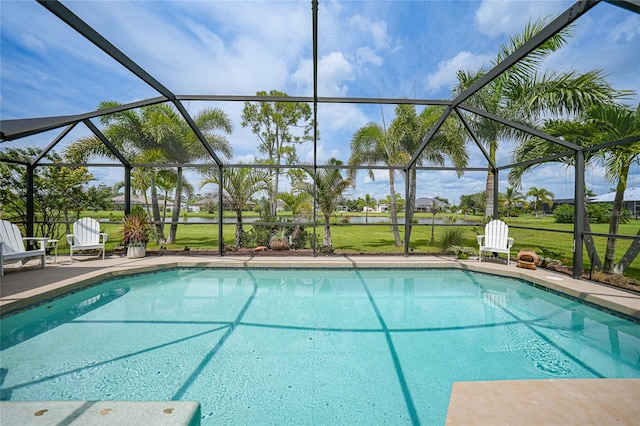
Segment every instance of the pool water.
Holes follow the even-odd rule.
[[[456,270],[331,270],[179,269],[110,281],[1,320],[0,382],[2,400],[197,400],[202,404],[202,424],[349,424],[415,424],[444,425],[453,381],[571,378],[640,378],[640,325],[535,288],[520,281]]]

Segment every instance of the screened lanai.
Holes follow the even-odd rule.
[[[373,194],[387,195],[391,174],[396,178],[396,191],[405,200],[423,196],[453,197],[488,190],[496,202],[488,203],[489,216],[499,217],[499,194],[512,184],[510,173],[521,170],[522,187],[559,184],[573,198],[575,206],[582,205],[587,185],[599,179],[600,192],[608,192],[611,184],[602,182],[603,167],[588,166],[589,159],[613,147],[632,147],[640,136],[612,138],[585,147],[568,138],[541,131],[544,119],[578,115],[568,108],[544,109],[536,116],[525,116],[515,108],[484,108],[488,94],[507,75],[540,60],[539,74],[599,70],[616,92],[616,100],[637,106],[640,81],[637,69],[640,6],[634,1],[523,2],[305,2],[125,2],[3,2],[2,15],[2,91],[1,150],[38,146],[37,152],[27,161],[3,155],[0,161],[25,167],[27,175],[25,228],[30,235],[35,228],[33,173],[41,167],[89,167],[99,182],[123,181],[125,215],[131,211],[132,175],[136,169],[176,169],[195,182],[204,170],[221,181],[225,170],[262,170],[271,182],[281,180],[282,190],[288,189],[286,173],[315,185],[312,215],[299,224],[312,228],[314,237],[327,222],[320,211],[315,177],[323,171],[336,170],[353,177],[356,195],[368,186]],[[121,113],[140,113],[152,105],[168,105],[181,120],[198,153],[157,160],[134,155],[108,136],[106,122]],[[353,161],[352,141],[357,130],[373,122],[386,131],[401,107],[433,108],[431,123],[404,157],[393,162]],[[279,148],[275,163],[262,142],[275,136],[252,130],[246,107],[297,105],[309,115],[290,124],[290,144]],[[574,277],[582,277],[585,238],[609,236],[585,230],[585,210],[576,207],[571,234],[551,234],[553,238],[573,238]],[[83,161],[52,161],[46,157],[83,140],[98,142],[102,147]],[[226,133],[197,125],[201,113],[212,108],[228,114],[233,129]],[[448,125],[464,130],[464,154],[462,160],[451,155],[434,155],[436,147],[446,154]],[[223,222],[224,190],[209,187],[217,199],[217,227],[211,227],[219,255],[224,253]],[[411,254],[412,230],[420,228],[407,213],[393,224],[402,228],[403,255]],[[530,140],[546,141],[554,148],[546,152],[524,152],[517,158],[518,147]],[[495,151],[485,142],[487,126],[502,135]],[[515,44],[513,37],[538,20],[539,26],[526,40]],[[558,52],[540,55],[557,36],[567,38]],[[218,136],[228,141],[233,153],[228,155],[211,142]],[[630,182],[640,177],[637,161],[631,164]],[[614,235],[619,239],[639,244],[638,235]],[[477,71],[462,85],[462,77]],[[159,148],[170,149],[171,139]],[[494,183],[485,187],[488,174]],[[319,244],[310,245],[315,256]]]

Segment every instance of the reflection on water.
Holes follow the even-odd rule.
[[[47,309],[46,315],[36,315],[32,317],[31,321],[24,321],[15,325],[11,324],[11,317],[3,321],[1,345],[1,351],[54,328],[69,322],[89,312],[107,304],[128,293],[130,289],[129,287],[121,287],[100,293],[74,304],[68,309],[61,310],[51,309],[56,307],[54,302],[40,308]]]

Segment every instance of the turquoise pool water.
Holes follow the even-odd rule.
[[[640,377],[640,326],[511,279],[456,270],[258,270],[181,269],[114,280],[1,320],[0,380],[1,400],[197,400],[202,404],[203,424],[295,424],[299,425],[444,424],[453,381],[559,378]]]

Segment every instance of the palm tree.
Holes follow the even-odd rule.
[[[179,164],[187,164],[199,160],[211,158],[207,150],[189,126],[173,108],[167,106],[166,116],[173,131],[166,139],[165,150],[169,159]],[[216,152],[227,158],[232,158],[232,149],[225,135],[233,132],[233,126],[231,120],[225,112],[218,108],[206,108],[194,116],[194,121],[209,145]],[[179,165],[176,169],[176,178],[175,195],[172,219],[167,244],[175,243],[183,193],[183,169]]]
[[[553,206],[553,199],[555,194],[543,188],[530,187],[529,191],[525,194],[528,198],[530,196],[535,198],[534,205],[535,213],[535,217],[538,218],[538,212],[542,207],[545,202],[549,204],[549,206]]]
[[[418,116],[414,105],[401,104],[395,108],[396,116],[389,130],[391,138],[398,141],[400,147],[407,157],[411,157],[417,152],[428,133],[443,113],[443,108],[436,106],[426,107]],[[465,148],[465,133],[459,121],[451,116],[444,123],[417,159],[416,165],[420,166],[426,163],[443,166],[448,157],[454,166],[461,169],[467,166],[468,154]],[[416,169],[412,168],[408,176],[405,172],[405,179],[409,179],[409,195],[406,200],[405,213],[405,219],[410,225],[412,221],[415,208],[417,179]],[[405,239],[409,240],[411,232],[411,226],[405,230]],[[459,176],[463,173],[458,171]]]
[[[606,142],[610,142],[640,135],[640,124],[638,108],[634,111],[622,105],[605,104],[588,109],[573,120],[547,120],[543,130],[551,135],[561,137],[574,144],[586,147]],[[621,214],[623,197],[630,165],[640,157],[640,141],[603,149],[601,154],[585,150],[585,164],[602,160],[604,155],[606,175],[611,182],[616,181],[616,199],[610,222],[609,233],[613,235],[617,233]],[[615,237],[608,239],[605,255],[605,268],[599,257],[592,236],[587,234],[583,237],[589,257],[593,260],[593,266],[608,272],[623,273],[640,251],[640,241],[635,240],[616,266],[615,262]],[[531,139],[520,146],[514,153],[514,162],[536,159],[563,152],[565,149],[556,144],[538,139]],[[541,164],[537,163],[527,166],[514,167],[509,176],[510,182],[518,182],[524,173]],[[585,219],[583,226],[587,233],[591,232],[586,203],[587,197],[585,193],[583,205]],[[573,157],[563,157],[552,161],[562,162],[568,165],[573,165]]]
[[[323,242],[321,251],[333,251],[330,227],[329,222],[332,214],[337,208],[345,191],[352,186],[352,181],[348,178],[343,177],[340,169],[336,168],[322,168],[314,176],[313,172],[307,171],[312,179],[311,183],[307,181],[300,183],[300,189],[309,194],[316,197],[315,202],[322,213],[324,217],[324,227]],[[339,166],[343,164],[342,161],[332,158],[327,161],[327,165],[332,166]]]
[[[122,155],[131,162],[144,163],[148,162],[159,163],[166,162],[166,157],[163,146],[164,135],[172,132],[166,116],[167,107],[162,105],[151,105],[143,107],[138,110],[128,110],[107,115],[101,116],[100,121],[104,128],[102,132]],[[65,157],[72,162],[78,162],[87,163],[90,157],[116,158],[115,154],[96,136],[90,136],[77,139],[68,146],[64,152]],[[154,221],[159,235],[161,235],[160,211],[158,206],[157,189],[155,182],[155,173],[153,169],[148,176],[151,195],[151,201]],[[98,110],[107,109],[121,105],[113,101],[103,101],[98,105]]]
[[[605,80],[602,72],[598,70],[580,74],[574,71],[558,72],[539,72],[540,67],[548,56],[562,47],[566,42],[570,30],[566,30],[549,39],[525,58],[494,79],[480,91],[467,100],[468,103],[489,112],[514,121],[526,123],[530,125],[546,114],[577,113],[593,105],[610,100],[624,93],[614,91]],[[478,118],[471,123],[478,137],[488,146],[490,161],[495,165],[499,141],[504,138],[521,139],[525,137],[523,133],[488,119]],[[500,45],[500,52],[492,65],[497,65],[543,29],[546,24],[542,19],[532,23],[527,24],[522,34],[510,37],[509,45]],[[486,74],[485,68],[474,72],[460,70],[457,74],[459,83],[454,89],[454,94],[460,94]],[[495,185],[493,171],[488,171],[486,186],[487,203],[485,209],[485,216],[493,216],[493,189]]]
[[[210,169],[203,172],[203,178],[200,183],[200,188],[210,183],[217,185],[222,190],[226,200],[230,205],[233,211],[235,211],[237,220],[236,224],[235,245],[238,248],[242,247],[242,237],[244,233],[243,227],[242,216],[243,209],[247,203],[256,193],[268,189],[267,183],[268,175],[265,171],[258,169],[254,169],[247,167],[242,167],[238,168],[223,168],[223,181],[221,186],[219,180],[219,170],[215,169]]]
[[[299,221],[303,218],[305,214],[309,212],[313,209],[312,202],[312,196],[304,191],[296,192],[298,193],[291,192],[282,192],[278,195],[278,199],[282,200],[291,211],[293,219],[296,224],[291,238],[295,241],[300,232],[300,228]]]
[[[514,206],[524,202],[524,197],[522,193],[516,190],[512,187],[507,187],[506,192],[502,194],[500,194],[502,198],[502,204],[507,207],[507,217],[510,217],[511,209]]]
[[[392,138],[384,127],[371,122],[356,131],[353,136],[351,142],[351,156],[349,162],[350,165],[364,165],[371,166],[381,164],[389,166],[396,166],[407,163],[410,159],[397,140]],[[389,168],[389,201],[390,215],[395,243],[397,247],[402,245],[399,231],[397,211],[397,194],[395,190],[395,170]],[[349,172],[349,177],[355,185],[356,170],[351,169]],[[369,169],[369,176],[373,181],[375,178],[373,169]]]
[[[640,104],[633,110],[627,106],[615,105],[605,105],[588,110],[585,115],[585,119],[590,122],[597,131],[592,137],[593,143],[597,144],[624,139],[635,136],[640,136]],[[605,177],[611,182],[616,184],[616,190],[609,227],[609,234],[617,235],[622,214],[624,195],[627,185],[628,174],[632,164],[640,159],[640,141],[630,143],[606,149],[604,162],[606,171]],[[617,238],[609,237],[607,241],[603,270],[610,273],[623,273],[640,251],[640,241],[635,240],[618,264],[615,264]],[[640,229],[637,235],[640,236]]]
[[[369,209],[375,207],[376,203],[376,201],[370,194],[366,194],[364,198],[359,198],[358,200],[358,204],[359,208],[364,209],[365,213],[365,223],[368,223],[368,215]]]

